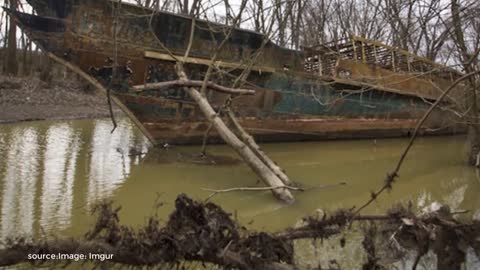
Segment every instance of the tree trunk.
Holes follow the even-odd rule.
[[[6,69],[6,73],[12,75],[17,75],[18,69],[18,65],[16,56],[17,48],[16,30],[17,26],[15,20],[13,16],[10,16],[10,24],[8,34],[8,46],[7,50]],[[17,8],[17,0],[10,0],[10,9],[12,10],[16,10]]]
[[[0,31],[4,31],[5,35],[2,51],[2,64],[1,69],[2,67],[2,73],[6,73],[7,67],[7,61],[6,61],[8,53],[7,49],[8,47],[8,36],[9,22],[7,18],[7,16],[8,16],[6,12],[4,12],[5,14],[4,16],[5,20],[5,24],[4,29],[1,29]],[[3,17],[2,18],[3,20]]]
[[[41,53],[40,60],[40,66],[41,68],[39,77],[41,81],[45,82],[50,85],[50,84],[52,81],[52,76],[53,76],[52,72],[52,68],[53,66],[51,61],[47,54],[48,53]]]
[[[22,74],[23,76],[27,76],[30,75],[30,67],[28,64],[28,51],[30,46],[30,42],[25,34],[23,32],[22,37],[23,54],[22,57]]]

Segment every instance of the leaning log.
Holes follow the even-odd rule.
[[[265,184],[275,189],[271,190],[275,197],[285,202],[290,203],[294,203],[294,198],[289,190],[285,188],[275,188],[285,186],[283,182],[250,148],[231,131],[212,107],[206,98],[198,91],[192,87],[185,87],[184,89],[197,104],[207,119],[213,126],[222,139],[234,149],[257,175],[258,175]],[[176,67],[178,76],[179,76],[180,80],[188,80],[181,63],[177,63]]]

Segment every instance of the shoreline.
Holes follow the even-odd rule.
[[[30,122],[49,121],[65,121],[78,120],[99,119],[110,118],[110,115],[103,115],[99,114],[101,115],[77,116],[68,116],[40,118],[34,118],[18,119],[0,120],[0,125],[14,124]],[[121,117],[121,115],[115,114],[115,117]]]
[[[93,90],[86,84],[74,78],[67,78],[46,83],[36,78],[26,77],[18,77],[0,76],[0,124],[7,124],[34,121],[57,120],[71,120],[101,118],[110,117],[110,114],[106,97]],[[114,116],[120,116],[124,113],[120,109],[113,105]]]

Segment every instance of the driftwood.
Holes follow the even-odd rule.
[[[276,188],[285,186],[283,182],[261,159],[231,131],[215,111],[207,100],[199,91],[192,87],[185,87],[184,89],[197,104],[205,116],[208,122],[210,122],[217,131],[221,138],[237,152],[249,166],[268,186],[273,187],[272,192],[276,198],[288,203],[294,203],[294,198],[288,189],[284,188]],[[179,75],[180,80],[189,80],[183,69],[182,63],[178,62],[176,66],[178,77]]]
[[[237,89],[225,87],[212,82],[206,82],[198,80],[173,80],[175,81],[170,81],[154,83],[150,83],[143,85],[139,85],[132,87],[135,91],[139,92],[147,90],[159,90],[163,88],[176,87],[202,87],[205,82],[206,87],[212,90],[224,93],[236,95],[251,95],[255,94],[255,90],[247,89]]]

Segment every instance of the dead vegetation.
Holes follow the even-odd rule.
[[[238,224],[231,216],[215,204],[197,202],[182,194],[177,197],[174,210],[165,223],[155,216],[150,217],[143,227],[137,228],[122,225],[119,219],[120,207],[114,207],[113,202],[103,202],[93,209],[98,218],[92,229],[81,238],[71,239],[58,238],[33,240],[21,239],[13,239],[6,242],[0,252],[0,266],[8,266],[26,262],[40,266],[47,261],[27,261],[27,254],[35,253],[40,254],[54,253],[73,254],[101,253],[113,254],[113,259],[107,262],[96,261],[95,264],[115,264],[136,267],[165,267],[175,269],[184,269],[185,264],[192,261],[221,266],[225,269],[303,269],[295,259],[295,253],[302,251],[294,248],[293,242],[300,239],[324,239],[357,229],[356,223],[361,223],[363,238],[362,244],[366,260],[357,264],[363,269],[386,269],[389,265],[382,265],[384,253],[378,251],[388,249],[387,254],[405,254],[400,251],[411,250],[417,254],[413,270],[421,259],[430,249],[437,257],[437,269],[459,269],[464,261],[467,249],[472,248],[477,255],[480,250],[480,223],[476,221],[461,221],[445,206],[434,212],[417,215],[408,207],[396,207],[384,215],[358,216],[350,210],[339,210],[333,213],[306,217],[300,226],[275,233],[253,232]],[[342,237],[338,247],[343,247],[348,240]],[[338,269],[343,269],[338,262],[329,262]],[[71,262],[55,261],[60,266]],[[326,269],[319,265],[316,269]]]

